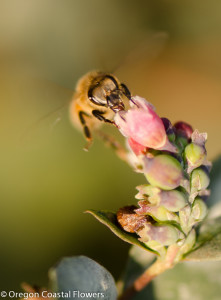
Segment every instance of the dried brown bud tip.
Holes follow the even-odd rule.
[[[132,206],[126,206],[122,208],[119,209],[117,213],[117,219],[119,223],[125,231],[132,233],[136,232],[137,231],[142,228],[147,221],[148,217],[144,216],[139,216],[141,215],[136,214],[135,209],[137,209],[138,208],[134,205],[130,205]]]

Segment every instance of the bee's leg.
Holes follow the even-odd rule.
[[[105,142],[107,146],[113,148],[115,152],[119,158],[128,163],[128,156],[127,152],[123,146],[115,139],[116,138],[112,136],[108,134],[107,134],[100,130],[96,130],[97,135]]]
[[[103,116],[104,112],[97,110],[93,110],[92,112],[93,116],[97,118],[98,120],[103,121],[107,123],[109,123],[115,125],[115,122],[111,120],[107,119]]]
[[[85,151],[89,151],[88,150],[92,142],[92,138],[91,133],[86,123],[84,116],[89,117],[89,115],[83,111],[80,111],[79,114],[79,118],[81,123],[83,127],[83,131],[86,139],[87,141],[87,143],[85,147],[84,148]]]
[[[125,149],[114,137],[107,134],[100,130],[96,130],[96,132],[98,135],[107,145],[108,146],[114,149],[118,157],[127,162],[128,164],[127,152]],[[104,112],[97,110],[93,110],[92,112],[93,116],[100,120],[100,121],[104,121],[104,122],[113,124],[113,125],[117,126],[114,121],[107,119],[103,116],[102,115]]]

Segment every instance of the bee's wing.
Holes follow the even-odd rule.
[[[124,56],[124,57],[118,65],[113,72],[117,75],[125,74],[125,70],[131,70],[133,71],[137,65],[145,61],[147,66],[147,63],[151,63],[155,58],[157,58],[164,49],[169,38],[168,34],[165,32],[152,32],[144,36],[142,35],[136,39],[138,40],[133,42],[131,47],[128,51],[127,55]]]
[[[62,119],[66,109],[67,109],[67,103],[66,103],[59,107],[58,107],[52,111],[49,112],[38,119],[29,125],[20,136],[19,140],[22,143],[34,138],[41,130],[51,132],[55,127]]]
[[[39,88],[39,80],[36,80],[38,86],[40,91],[40,97],[38,93],[36,97],[34,92],[32,96],[32,101],[34,102],[33,109],[37,107],[42,112],[36,111],[32,111],[30,115],[31,115],[31,119],[29,123],[25,125],[24,130],[19,134],[18,139],[18,144],[22,146],[26,146],[33,142],[37,139],[49,134],[53,133],[56,128],[56,126],[68,116],[68,111],[70,102],[73,96],[73,90],[63,87],[55,83],[48,80],[41,80],[40,79],[41,83]]]
[[[130,40],[125,40],[123,43],[123,40],[115,45],[113,45],[108,49],[104,47],[104,41],[94,40],[92,42],[92,48],[96,48],[96,56],[94,57],[94,61],[96,65],[96,69],[107,72],[116,74],[117,76],[123,74],[125,69],[132,69],[133,67],[138,61],[147,60],[151,62],[155,57],[157,57],[164,48],[165,45],[168,40],[168,35],[166,32],[152,31],[148,31],[150,32],[140,33],[132,36]]]

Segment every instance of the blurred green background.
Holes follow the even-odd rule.
[[[142,176],[133,172],[129,167],[118,159],[113,152],[97,140],[88,153],[83,151],[84,141],[80,133],[71,126],[68,116],[68,105],[77,79],[86,72],[95,69],[110,71],[116,70],[116,75],[129,87],[133,94],[138,94],[145,97],[155,105],[160,116],[166,116],[172,121],[185,120],[201,131],[207,131],[209,136],[207,146],[209,159],[214,159],[221,151],[220,135],[221,85],[221,32],[221,1],[147,1],[105,0],[45,1],[41,0],[23,1],[1,0],[0,5],[0,128],[1,135],[0,176],[1,209],[0,228],[1,245],[0,249],[1,289],[19,291],[21,282],[25,281],[31,284],[47,285],[47,270],[63,256],[83,254],[95,259],[113,273],[115,279],[119,277],[126,261],[126,257],[129,246],[125,244],[90,216],[82,213],[88,208],[116,210],[123,205],[134,203],[135,186],[146,182]],[[60,106],[64,108],[54,113],[50,113]],[[48,113],[49,117],[41,118]]]

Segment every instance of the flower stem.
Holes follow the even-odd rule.
[[[167,250],[167,254],[165,260],[163,260],[160,258],[157,259],[142,275],[135,280],[133,284],[122,293],[118,299],[121,300],[128,300],[132,298],[136,293],[140,291],[148,285],[154,278],[162,273],[167,270],[174,267],[174,260],[180,248],[176,245],[171,245]]]

